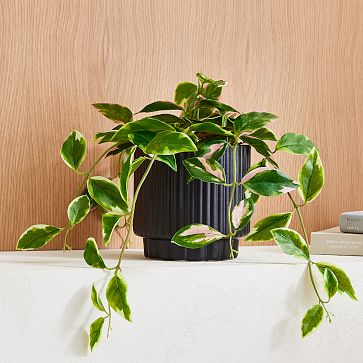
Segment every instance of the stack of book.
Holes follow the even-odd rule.
[[[312,232],[311,237],[311,244],[310,249],[312,254],[346,255],[357,256],[363,256],[363,234],[351,233],[345,233],[341,232],[339,226],[325,230],[316,232]]]

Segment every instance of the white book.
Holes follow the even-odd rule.
[[[319,254],[340,255],[363,256],[363,234],[344,233],[340,231],[339,226],[325,230],[311,233],[311,244],[310,248],[311,254]]]

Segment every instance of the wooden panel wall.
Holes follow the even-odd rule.
[[[193,79],[199,69],[214,77],[222,78],[231,82],[224,95],[225,101],[244,111],[261,110],[272,112],[281,116],[274,126],[279,135],[286,131],[305,132],[319,145],[326,170],[326,187],[321,197],[304,211],[309,230],[315,230],[336,225],[340,211],[363,209],[363,194],[360,187],[363,174],[362,140],[363,135],[363,1],[345,0],[233,0],[77,0],[0,0],[0,186],[0,214],[1,228],[0,249],[13,250],[17,237],[29,225],[40,222],[63,226],[66,222],[66,208],[80,180],[60,160],[59,149],[62,141],[73,128],[79,129],[90,141],[95,132],[112,125],[92,109],[90,103],[106,101],[128,105],[134,110],[155,99],[171,99],[176,84],[180,81]],[[88,235],[101,236],[96,214],[92,216],[72,234],[71,238],[74,248],[82,247]],[[255,220],[270,212],[284,211],[290,208],[285,197],[260,202]],[[293,176],[303,159],[285,155],[279,160]],[[103,150],[92,145],[89,149],[87,164]],[[106,160],[97,171],[111,175],[111,164]],[[61,246],[60,240],[46,247],[54,249]],[[117,237],[111,245],[118,246]]]

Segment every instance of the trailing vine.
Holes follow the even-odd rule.
[[[260,220],[246,238],[250,241],[265,241],[274,239],[284,252],[306,260],[312,285],[319,301],[307,312],[302,321],[302,336],[308,334],[321,322],[325,311],[330,322],[332,317],[326,306],[338,290],[356,300],[355,292],[349,279],[343,270],[330,264],[312,261],[309,253],[308,237],[300,209],[319,195],[324,183],[324,172],[318,151],[310,140],[304,135],[291,133],[285,134],[279,139],[266,125],[277,118],[274,114],[263,112],[241,113],[231,106],[219,101],[222,89],[227,83],[221,80],[213,80],[198,72],[197,84],[182,82],[176,88],[174,102],[164,101],[152,102],[134,115],[129,108],[117,104],[97,103],[93,105],[101,114],[116,124],[112,130],[97,132],[94,140],[101,144],[106,143],[111,144],[85,172],[79,170],[86,156],[87,142],[77,129],[71,132],[61,147],[61,158],[72,170],[82,178],[76,195],[67,208],[68,222],[64,228],[45,224],[32,225],[18,239],[17,250],[30,250],[41,248],[59,234],[64,233],[63,250],[72,248],[68,235],[95,207],[101,211],[103,244],[107,247],[115,228],[125,229],[125,237],[120,236],[120,251],[116,266],[107,266],[93,237],[89,237],[85,243],[84,260],[91,267],[113,272],[105,292],[107,307],[94,283],[91,289],[91,303],[102,315],[90,324],[90,345],[91,351],[101,339],[104,324],[107,319],[107,337],[111,332],[114,312],[131,322],[131,310],[127,298],[127,284],[122,274],[122,262],[125,251],[130,246],[136,202],[141,188],[155,162],[160,162],[177,172],[175,154],[194,151],[195,157],[184,159],[183,164],[190,174],[189,183],[195,179],[218,184],[230,189],[230,198],[227,206],[228,224],[228,233],[218,231],[207,225],[197,224],[186,226],[175,233],[171,242],[187,248],[200,248],[221,239],[228,238],[230,246],[230,257],[234,258],[238,251],[234,251],[232,243],[238,232],[247,226],[254,212],[255,206],[261,196],[276,196],[284,194],[290,198],[293,208],[293,212],[277,213]],[[306,160],[300,171],[298,184],[280,170],[272,155],[278,151],[306,155]],[[238,149],[242,144],[249,145],[264,158],[251,167],[244,177],[238,169],[236,157]],[[119,157],[117,179],[94,175],[95,167],[107,157]],[[227,148],[231,148],[233,152],[233,181],[226,180],[225,172],[219,161]],[[132,198],[128,194],[131,176],[143,162],[149,163],[136,188]],[[312,271],[316,267],[323,275],[327,298],[323,298],[316,285]],[[288,228],[293,214],[298,216],[304,236]],[[237,188],[243,188],[245,196],[243,200],[234,203]],[[298,189],[302,199],[302,205],[295,202],[292,192]],[[277,142],[273,152],[267,142]],[[153,114],[138,118],[140,114]]]

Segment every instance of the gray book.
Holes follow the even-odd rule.
[[[325,230],[311,233],[311,244],[310,249],[312,254],[321,254],[340,255],[363,256],[363,234],[344,233],[340,231],[339,226]]]

